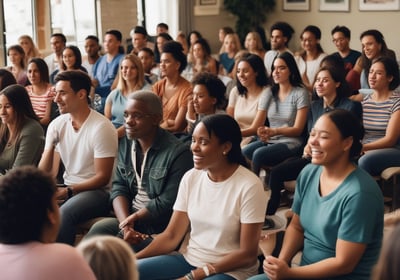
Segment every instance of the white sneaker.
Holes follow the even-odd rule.
[[[287,221],[283,218],[277,215],[267,215],[265,219],[264,224],[262,228],[262,234],[269,234],[285,230],[287,225]]]

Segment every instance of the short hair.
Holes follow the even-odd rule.
[[[59,37],[65,45],[67,41],[67,40],[65,35],[61,33],[54,33],[51,35],[51,39],[53,37]]]
[[[386,72],[386,76],[390,76],[393,78],[392,79],[389,84],[389,89],[392,90],[396,89],[399,85],[400,81],[399,66],[396,60],[393,59],[389,57],[383,56],[376,58],[372,63],[371,66],[376,63],[382,63],[384,67]]]
[[[60,81],[69,81],[70,83],[71,88],[73,89],[75,93],[82,89],[86,91],[87,93],[87,98],[88,104],[90,104],[90,100],[89,95],[91,87],[91,80],[87,73],[86,73],[82,71],[70,70],[66,70],[68,71],[63,71],[58,73],[55,78],[55,83],[59,82]]]
[[[59,211],[53,208],[53,197],[57,189],[53,177],[33,166],[24,166],[22,167],[15,167],[0,179],[0,243],[9,244],[20,244],[32,241],[41,241],[43,230],[48,223],[48,211]]]
[[[228,34],[232,34],[235,33],[233,29],[234,28],[232,28],[228,26],[224,26],[226,27],[222,27],[221,30],[224,30],[222,31],[226,34],[224,35]]]
[[[200,123],[203,123],[207,130],[210,137],[212,133],[216,136],[221,144],[223,143],[230,142],[231,144],[231,149],[227,154],[227,158],[229,162],[233,163],[237,163],[247,167],[247,163],[242,153],[240,145],[242,138],[241,131],[239,126],[235,119],[230,116],[226,114],[216,114],[210,115],[204,117],[196,126]]]
[[[117,40],[121,42],[122,40],[122,33],[120,31],[113,29],[109,30],[108,29],[105,33],[105,34],[109,34],[114,36],[114,38],[115,36]]]
[[[131,247],[123,240],[114,236],[94,236],[94,237],[84,240],[77,246],[77,250],[82,254],[84,258],[91,268],[98,280],[107,280],[111,279],[128,280],[138,280],[139,276],[137,268],[135,255]]]
[[[94,40],[98,45],[99,43],[99,38],[97,36],[93,35],[89,35],[84,39],[87,40]]]
[[[130,35],[131,37],[134,34],[141,34],[145,36],[147,39],[148,34],[146,29],[144,28],[146,27],[141,26],[137,26],[131,30]]]
[[[151,91],[147,90],[140,90],[132,93],[128,95],[127,99],[130,100],[134,100],[142,102],[145,104],[149,112],[147,113],[154,115],[161,116],[162,118],[163,114],[163,110],[162,103],[160,99],[156,94]]]
[[[169,30],[169,26],[165,23],[158,23],[156,27],[161,28],[165,28],[163,29]]]
[[[162,53],[170,53],[174,58],[176,60],[180,63],[179,71],[180,73],[186,68],[187,64],[187,58],[185,54],[183,53],[183,49],[182,45],[178,42],[174,41],[169,41],[165,43],[162,48]]]
[[[74,69],[80,69],[82,65],[82,56],[80,51],[79,48],[73,45],[69,45],[64,48],[63,52],[67,49],[69,49],[73,51],[75,57],[75,61],[74,66],[73,64]],[[63,70],[66,70],[67,68],[64,62],[62,62]]]
[[[349,152],[349,159],[352,160],[356,158],[360,155],[362,148],[362,144],[361,142],[364,136],[364,128],[360,119],[351,111],[337,108],[333,110],[325,113],[320,117],[327,116],[334,124],[339,131],[343,139],[350,137],[352,137],[353,141],[352,145]]]
[[[154,57],[154,53],[153,50],[149,49],[151,48],[146,47],[142,48],[139,52],[139,54],[142,50],[143,51],[147,53],[151,56]]]
[[[0,90],[2,90],[8,86],[13,84],[17,84],[17,82],[13,74],[8,70],[4,69],[0,69]]]
[[[272,31],[277,30],[281,31],[283,35],[283,36],[287,38],[286,46],[288,46],[290,39],[291,41],[292,36],[294,33],[295,32],[292,26],[286,22],[280,21],[275,23],[271,26],[270,31],[272,34]]]
[[[193,79],[192,80],[192,84],[193,86],[198,85],[204,85],[206,88],[208,92],[209,96],[213,97],[217,100],[215,105],[217,109],[223,109],[226,105],[226,100],[227,102],[225,95],[226,87],[222,81],[215,75],[211,73],[207,72],[200,72],[199,74],[195,75]]]
[[[253,54],[248,54],[243,57],[239,60],[238,64],[238,66],[240,62],[247,62],[254,71],[256,74],[256,84],[259,86],[263,87],[267,85],[268,85],[268,80],[263,60],[257,55]],[[239,80],[238,78],[237,81],[237,88],[239,92],[240,95],[242,95],[246,96],[247,92],[247,88],[244,87]]]
[[[25,66],[26,61],[25,60],[25,55],[26,57],[24,49],[19,45],[11,45],[7,50],[7,55],[9,55],[10,50],[13,50],[17,52],[21,55],[21,58],[20,67],[22,67],[24,70],[26,65]]]
[[[31,58],[28,63],[28,65],[29,67],[29,64],[34,63],[38,69],[40,74],[40,82],[45,83],[50,83],[49,76],[49,70],[47,65],[45,61],[41,58],[40,58],[34,57],[36,58]],[[29,75],[28,76],[29,78]]]
[[[331,32],[331,35],[333,35],[338,32],[341,32],[346,38],[350,39],[351,37],[351,33],[350,29],[345,26],[340,26],[338,25],[334,27]]]

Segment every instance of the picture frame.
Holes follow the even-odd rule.
[[[320,4],[319,11],[325,11],[344,12],[349,12],[350,10],[350,0],[320,0]]]
[[[215,5],[217,5],[217,2],[219,1],[215,0],[200,0],[199,2],[200,6]]]
[[[284,0],[283,3],[283,10],[286,11],[309,11],[310,9],[310,0]]]
[[[359,10],[362,11],[396,11],[400,9],[400,0],[378,0],[380,1],[374,0],[359,0]]]
[[[221,4],[224,0],[196,0],[194,8],[194,15],[197,16],[201,16],[216,15],[220,14]]]

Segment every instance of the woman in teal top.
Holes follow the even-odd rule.
[[[1,120],[0,129],[0,173],[4,175],[9,170],[17,166],[28,165],[35,165],[39,162],[44,146],[44,132],[34,111],[28,94],[25,88],[19,85],[11,85],[0,91],[0,116]]]
[[[371,270],[377,260],[380,250],[383,232],[383,199],[381,191],[371,176],[353,163],[353,159],[359,155],[362,147],[361,142],[364,132],[361,124],[358,118],[350,112],[342,109],[336,109],[322,115],[315,124],[310,134],[308,143],[311,147],[312,163],[305,167],[298,178],[293,206],[294,216],[286,231],[281,251],[278,258],[267,256],[263,264],[265,274],[257,276],[250,279],[266,279],[266,275],[271,279],[370,279]],[[292,257],[303,248],[301,263],[299,267],[289,267]]]

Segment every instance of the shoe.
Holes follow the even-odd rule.
[[[267,233],[272,233],[282,231],[284,231],[286,227],[286,223],[287,224],[285,219],[277,215],[269,215],[267,216],[266,216],[263,227],[262,226],[262,231],[264,231]]]
[[[273,229],[275,226],[275,224],[273,220],[269,218],[265,218],[264,224],[262,228],[262,230],[266,230]]]

